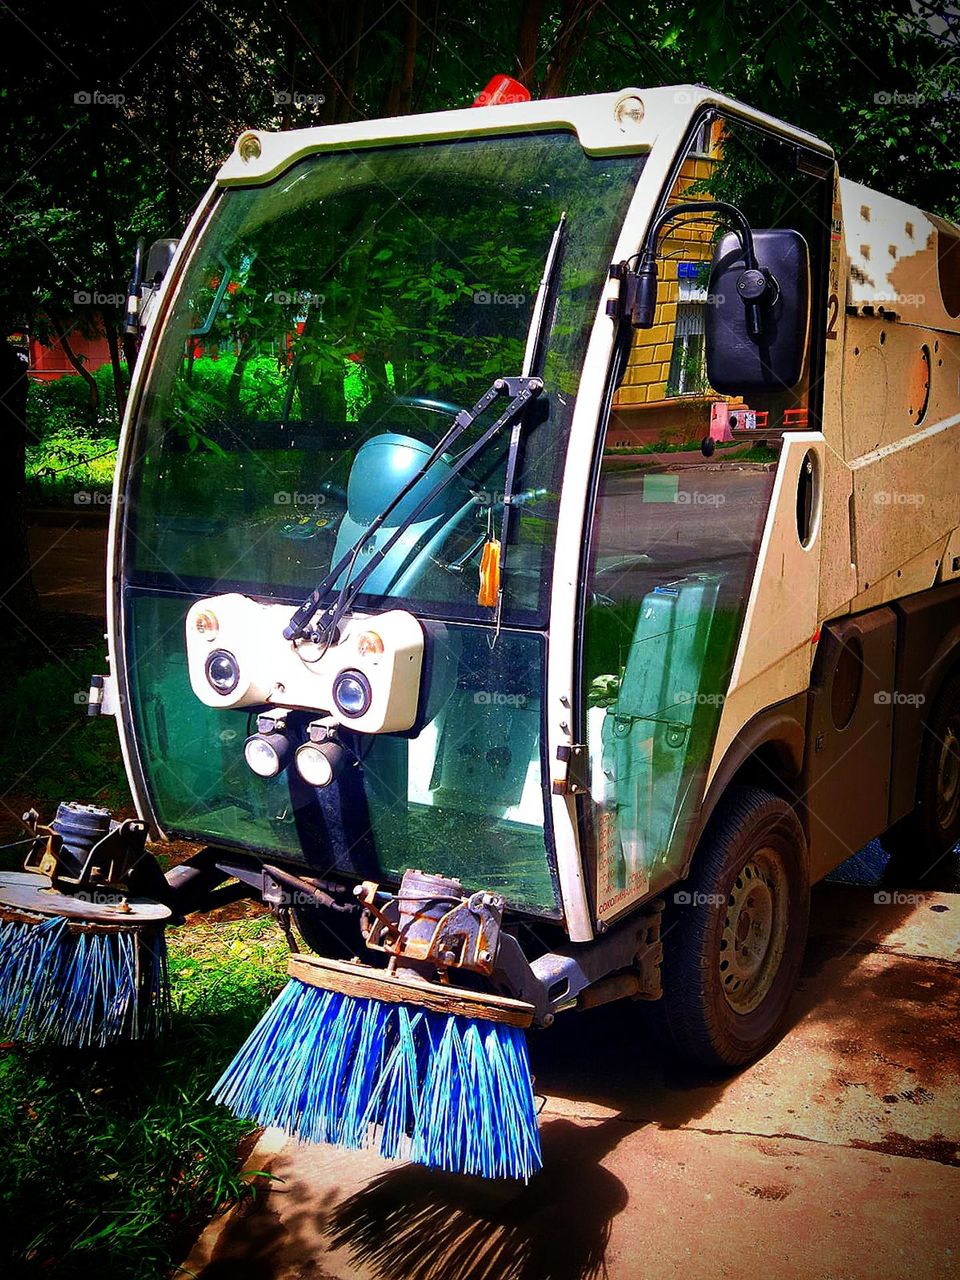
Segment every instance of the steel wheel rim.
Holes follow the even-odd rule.
[[[729,1006],[736,1013],[743,1015],[755,1010],[768,994],[778,973],[785,949],[788,919],[788,896],[786,875],[781,859],[773,849],[765,848],[755,852],[738,874],[726,899],[718,963],[722,991]]]
[[[955,822],[960,804],[960,715],[955,715],[950,718],[945,729],[938,765],[937,778],[937,795],[936,810],[938,823],[942,831],[948,831]]]

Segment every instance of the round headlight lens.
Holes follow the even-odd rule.
[[[210,654],[206,660],[205,669],[207,680],[214,690],[225,697],[237,688],[240,678],[240,671],[238,662],[234,655],[225,649],[217,649]]]
[[[269,735],[255,734],[248,738],[244,744],[243,753],[247,764],[256,775],[265,778],[275,777],[281,772],[288,760],[290,751],[289,741],[283,733],[274,733]]]
[[[372,700],[372,691],[368,680],[361,672],[354,670],[347,670],[339,673],[334,679],[332,691],[335,704],[338,711],[348,718],[359,718],[368,711]]]
[[[325,787],[331,784],[342,770],[346,758],[343,746],[333,741],[318,744],[306,743],[298,748],[295,758],[297,770],[303,780],[313,787]]]

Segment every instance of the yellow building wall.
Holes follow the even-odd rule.
[[[636,331],[625,377],[614,399],[614,410],[630,409],[665,400],[673,350],[673,342],[679,297],[678,262],[704,262],[712,259],[712,226],[706,222],[680,221],[660,241],[658,302],[653,329]],[[705,192],[687,189],[708,179],[715,162],[710,156],[692,156],[683,164],[675,192],[668,201],[668,206],[690,199],[709,199]]]

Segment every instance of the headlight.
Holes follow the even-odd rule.
[[[275,777],[284,769],[290,758],[291,744],[285,734],[281,732],[266,734],[259,733],[247,738],[242,751],[247,764],[256,775],[265,778]]]
[[[359,718],[369,710],[372,698],[372,693],[369,681],[361,672],[354,670],[346,670],[340,672],[334,679],[332,689],[334,703],[339,712],[349,718]]]
[[[234,655],[225,649],[216,649],[206,659],[205,672],[208,682],[215,691],[224,696],[230,695],[237,687],[240,679],[240,671],[238,662]]]
[[[345,762],[345,752],[343,746],[333,740],[320,743],[305,743],[297,749],[295,760],[297,770],[303,780],[313,787],[325,787],[331,784],[340,773]]]

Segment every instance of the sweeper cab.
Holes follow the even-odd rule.
[[[173,253],[160,245],[132,284],[131,327],[149,311],[121,440],[109,550],[109,671],[93,692],[93,710],[116,715],[131,789],[152,837],[196,840],[202,850],[152,889],[176,920],[241,890],[271,904],[292,942],[291,985],[217,1087],[230,1106],[308,1136],[360,1146],[378,1131],[383,1152],[476,1172],[529,1176],[539,1159],[522,1030],[607,1001],[657,1000],[673,1050],[715,1068],[734,1069],[763,1054],[783,1031],[806,940],[810,886],[875,836],[922,869],[960,839],[960,512],[958,508],[960,231],[944,220],[840,178],[828,144],[702,87],[655,88],[531,103],[498,87],[483,108],[275,133],[244,132]]]

